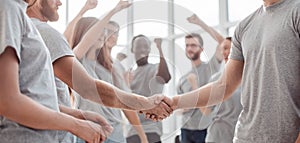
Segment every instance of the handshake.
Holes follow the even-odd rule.
[[[143,110],[141,110],[138,112],[145,115],[145,118],[150,119],[154,121],[160,121],[170,116],[176,108],[175,103],[173,99],[163,95],[158,94],[147,98],[145,101],[141,102]],[[148,103],[143,103],[143,102],[147,102]]]

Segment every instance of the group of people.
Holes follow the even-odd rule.
[[[238,24],[234,36],[225,38],[195,15],[187,18],[190,23],[198,25],[215,39],[218,44],[215,54],[207,63],[201,61],[200,54],[204,49],[202,37],[196,33],[192,33],[185,36],[185,49],[187,58],[191,61],[192,70],[180,79],[177,90],[179,94],[171,98],[161,94],[165,86],[172,78],[162,51],[162,39],[158,38],[154,40],[160,56],[160,62],[156,64],[147,63],[152,42],[146,35],[137,35],[132,40],[131,50],[136,60],[137,68],[127,74],[121,63],[111,57],[111,52],[117,41],[120,26],[115,22],[110,20],[113,15],[132,5],[126,1],[121,0],[118,4],[101,19],[90,17],[82,17],[85,12],[96,7],[98,2],[94,0],[88,0],[78,14],[69,24],[62,35],[46,22],[51,21],[57,21],[59,17],[57,10],[63,4],[58,0],[1,0],[0,13],[0,77],[0,142],[11,143],[21,142],[28,143],[36,142],[53,143],[71,143],[75,140],[79,143],[85,142],[92,143],[104,142],[109,143],[134,143],[139,142],[146,143],[161,142],[162,125],[160,121],[171,115],[175,110],[182,109],[183,119],[183,125],[181,129],[181,143],[224,142],[246,143],[259,142],[296,142],[300,129],[300,32],[300,5],[299,0],[264,0],[263,5]],[[132,126],[129,130],[127,138],[123,136],[122,119],[122,111]],[[223,59],[227,64],[222,64]]]

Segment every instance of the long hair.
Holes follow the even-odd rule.
[[[72,49],[76,47],[84,36],[87,31],[98,21],[98,19],[94,17],[83,17],[85,18],[81,18],[77,23],[74,29],[74,31],[72,39],[70,43],[70,46]]]
[[[103,66],[104,67],[111,72],[112,72],[113,65],[113,61],[110,54],[110,50],[106,45],[106,43],[109,37],[104,37],[105,41],[102,48],[99,50],[97,50],[96,54],[97,58],[97,62]],[[114,21],[110,21],[109,20],[108,25],[111,25],[114,26],[118,31],[120,27],[119,24]],[[105,36],[112,36],[110,35],[106,35],[105,33]],[[106,33],[108,34],[107,31]],[[106,28],[105,30],[107,30]]]

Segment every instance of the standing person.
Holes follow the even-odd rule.
[[[242,107],[240,101],[240,88],[238,88],[233,94],[231,98],[230,98],[226,101],[225,102],[214,107],[214,113],[212,113],[212,122],[209,126],[207,130],[206,142],[214,142],[231,143],[234,135],[234,129],[239,115],[242,109]],[[231,37],[224,38],[215,30],[200,19],[197,15],[193,14],[192,16],[187,18],[190,23],[198,25],[210,34],[218,43],[219,49],[220,49],[224,59],[225,63],[227,63],[229,55],[231,44]],[[221,67],[220,71],[215,74],[211,76],[210,82],[213,81],[217,80],[221,75],[221,71],[225,70]]]
[[[173,103],[174,109],[185,108],[193,108],[190,103],[194,101],[197,107],[216,104],[229,98],[241,82],[241,101],[243,108],[238,120],[233,141],[234,143],[287,142],[291,143],[295,142],[300,131],[300,99],[299,95],[300,91],[300,47],[300,20],[300,4],[298,0],[264,0],[263,5],[250,15],[240,22],[235,31],[231,52],[225,70],[220,79],[214,82],[200,88],[193,92],[173,97]]]
[[[142,35],[138,35],[133,38],[132,43],[132,47],[131,51],[132,51],[135,57],[137,65],[137,69],[132,72],[132,80],[130,83],[130,88],[133,93],[141,94],[147,97],[149,97],[155,94],[159,94],[163,92],[164,84],[168,83],[171,78],[161,47],[162,39],[159,38],[155,39],[155,42],[160,54],[160,64],[152,64],[148,63],[148,59],[151,48],[151,42],[146,36]],[[144,130],[145,130],[149,143],[157,143],[161,142],[160,136],[162,135],[162,122],[152,122],[151,120],[143,118],[140,114],[140,119]],[[128,133],[127,142],[131,143],[132,142],[140,142],[136,132],[131,127]]]
[[[105,135],[101,125],[87,120],[82,120],[68,115],[59,111],[58,103],[53,70],[49,53],[40,35],[25,12],[27,7],[33,6],[33,0],[27,3],[22,0],[1,0],[0,11],[0,67],[6,67],[0,70],[0,133],[1,142],[10,143],[22,142],[27,143],[37,142],[52,143],[58,143],[57,134],[57,130],[62,130],[70,132],[84,139],[89,142],[100,142],[105,140]],[[103,124],[106,120],[100,119]]]
[[[170,100],[164,96],[145,98],[142,96],[136,95],[132,96],[133,94],[125,92],[103,81],[92,78],[85,70],[74,56],[62,56],[53,63],[54,73],[57,78],[65,83],[83,97],[89,100],[96,102],[105,106],[125,109],[134,110],[148,110],[153,113],[164,112],[162,118],[169,115],[172,110],[170,108],[167,103]],[[53,57],[58,56],[54,54],[59,53],[60,56],[70,51],[71,49],[63,36],[56,30],[46,23],[48,21],[57,21],[59,16],[57,10],[61,3],[59,0],[37,0],[30,9],[27,10],[27,14],[32,18],[48,48]],[[103,29],[109,20],[114,14],[131,5],[126,1],[120,0],[116,7],[109,12],[104,18],[96,23],[88,32],[81,41],[74,49],[79,51],[76,53],[83,53],[81,52],[88,49],[79,47],[91,47],[96,41],[100,39]],[[163,106],[163,108],[158,109],[154,106]],[[76,55],[76,57],[83,56],[81,55]],[[34,1],[36,0],[29,0]]]
[[[236,124],[241,111],[242,111],[242,106],[240,101],[241,89],[239,86],[234,92],[232,96],[227,100],[222,103],[219,104],[214,107],[212,122],[208,128],[207,133],[206,142],[213,142],[232,143],[234,135],[235,126]],[[222,50],[222,53],[224,57],[225,63],[227,63],[230,50],[231,42],[231,37],[227,37],[222,43],[220,46]],[[221,76],[222,72],[221,71],[215,74],[214,74],[210,80],[210,82],[215,81]]]
[[[179,94],[185,93],[194,90],[203,85],[207,84],[212,74],[216,73],[219,69],[223,57],[219,56],[221,52],[217,49],[214,55],[211,60],[207,63],[202,62],[200,56],[203,50],[203,39],[199,34],[193,33],[185,37],[186,47],[186,55],[191,61],[193,69],[185,75],[179,80],[179,85],[177,90]],[[207,129],[211,121],[211,116],[209,115],[210,111],[209,112],[210,108],[202,108],[198,109],[189,109],[184,111],[183,114],[181,133],[182,142],[187,143],[201,143],[205,142],[205,138],[207,133]]]
[[[104,30],[105,32],[104,39],[104,44],[100,49],[96,47],[91,47],[87,52],[85,56],[80,60],[84,67],[85,67],[89,74],[96,78],[103,80],[114,85],[122,90],[130,92],[124,80],[122,75],[115,66],[110,55],[112,49],[116,44],[118,38],[119,26],[116,22],[110,21]],[[106,143],[122,143],[126,142],[123,135],[122,122],[122,116],[120,110],[101,106],[84,99],[79,96],[78,97],[77,105],[78,104],[78,109],[94,111],[105,116],[113,127],[114,129],[110,136],[107,137]],[[75,28],[74,34],[74,38],[72,42],[75,48],[79,42],[90,27],[98,21],[98,19],[90,17],[80,19]],[[138,130],[140,137],[143,143],[147,143],[147,139],[143,130],[140,126],[140,123],[136,112],[123,110],[123,111],[130,122],[131,123],[136,125],[136,130]],[[78,139],[78,142],[83,142],[82,140]]]

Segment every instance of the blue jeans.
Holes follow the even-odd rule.
[[[207,135],[207,129],[201,130],[195,130],[181,129],[181,143],[205,143],[206,133]]]

